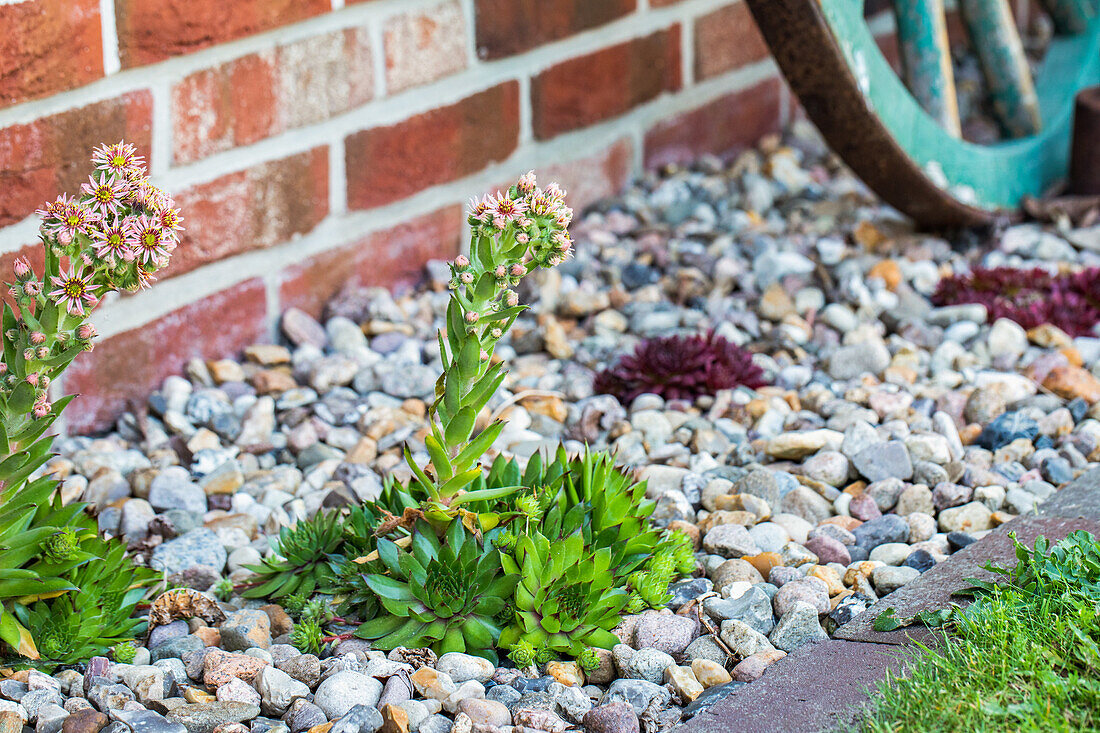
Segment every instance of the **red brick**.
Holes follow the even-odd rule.
[[[431,259],[447,259],[455,257],[460,250],[460,240],[463,233],[464,214],[461,206],[454,205],[431,213],[384,231],[374,233],[357,242],[316,255],[301,263],[288,268],[282,274],[280,284],[280,302],[282,308],[297,307],[319,317],[325,304],[346,285],[391,287],[414,284],[421,279],[424,264]]]
[[[247,145],[291,129],[325,120],[366,102],[374,95],[368,34],[366,28],[351,28],[320,35],[260,53],[247,55],[216,67],[192,73],[173,88],[174,158],[177,163],[188,163],[237,146]]]
[[[532,100],[535,136],[539,139],[546,139],[617,116],[666,92],[678,89],[681,84],[680,27],[676,25],[668,29],[599,50],[593,53],[562,62],[543,71],[532,80]]]
[[[264,163],[176,193],[176,202],[183,212],[185,231],[165,277],[180,275],[204,264],[245,252],[286,242],[296,235],[311,231],[328,213],[328,147],[319,147],[289,157]]]
[[[479,57],[489,59],[505,57],[603,25],[634,12],[637,6],[637,0],[476,0],[476,40]]]
[[[749,89],[727,95],[694,110],[658,123],[645,135],[645,165],[651,168],[670,163],[684,163],[705,153],[722,155],[733,153],[754,143],[760,137],[779,128],[780,100],[783,89],[777,77],[763,81]]]
[[[724,7],[697,19],[694,26],[695,54],[695,78],[701,81],[769,57],[768,47],[757,28],[747,5],[744,0]]]
[[[70,433],[86,433],[106,429],[123,411],[142,411],[148,394],[159,387],[166,377],[180,373],[188,360],[198,357],[213,359],[233,356],[251,344],[266,339],[266,297],[264,283],[256,277],[174,311],[150,323],[104,340],[96,345],[93,351],[78,356],[65,374],[65,392],[80,394],[64,412]]]
[[[519,132],[519,95],[517,82],[510,81],[471,96],[452,105],[431,110],[390,126],[370,129],[351,134],[346,140],[346,163],[348,184],[348,206],[353,209],[367,209],[400,200],[428,187],[461,178],[481,170],[491,163],[507,158],[517,147]]]
[[[13,4],[0,4],[0,67],[0,107],[81,86],[103,76],[103,55],[99,0],[30,0]]]
[[[544,185],[552,181],[558,182],[567,192],[567,202],[575,211],[580,212],[600,199],[620,193],[630,181],[633,173],[633,146],[629,138],[623,138],[600,152],[581,159],[547,166],[537,171],[540,182]]]
[[[368,27],[353,27],[324,34],[282,46],[278,50],[279,113],[280,125],[285,130],[316,123],[346,112],[371,100],[375,96],[373,62]]]
[[[173,88],[174,159],[178,163],[188,163],[230,148],[255,142],[274,132],[274,52],[246,56],[217,68],[199,71],[188,76]]]
[[[121,61],[124,67],[140,66],[300,21],[332,10],[330,0],[182,0],[116,0],[117,29]]]
[[[121,96],[0,130],[0,227],[23,219],[44,203],[64,192],[76,194],[92,170],[89,161],[92,148],[102,143],[124,139],[135,144],[147,159],[150,152],[152,99],[148,91],[138,91]]]
[[[449,0],[444,3],[427,9],[392,16],[385,22],[384,35],[386,84],[388,93],[395,93],[448,76],[467,67],[466,39],[467,35],[465,18],[461,5],[455,0]]]

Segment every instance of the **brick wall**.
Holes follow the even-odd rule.
[[[564,183],[576,208],[619,189],[639,170],[709,152],[732,152],[780,125],[790,100],[741,0],[0,0],[0,228],[0,266],[6,279],[13,258],[36,240],[35,207],[63,191],[75,191],[86,172],[86,158],[93,144],[127,138],[149,157],[155,182],[173,193],[184,210],[187,232],[169,271],[150,291],[106,302],[95,318],[103,339],[95,351],[78,359],[61,387],[84,394],[66,412],[70,431],[99,430],[193,357],[221,358],[256,340],[273,339],[279,311],[292,305],[316,313],[346,279],[395,287],[415,280],[427,258],[453,256],[465,239],[461,202],[533,168]]]

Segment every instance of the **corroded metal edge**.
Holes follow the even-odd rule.
[[[831,147],[864,182],[888,203],[923,225],[932,227],[981,226],[1017,216],[1014,212],[993,212],[964,204],[934,183],[898,143],[867,102],[817,3],[813,0],[746,0],[759,28],[789,84],[809,116]]]

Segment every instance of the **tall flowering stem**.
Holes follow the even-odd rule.
[[[451,265],[451,298],[447,309],[446,334],[438,334],[444,371],[436,385],[436,398],[429,409],[431,432],[425,440],[431,461],[430,470],[421,469],[406,447],[406,461],[429,498],[424,515],[440,529],[459,513],[461,504],[502,497],[519,487],[466,490],[483,473],[479,461],[504,428],[504,421],[496,420],[471,440],[476,418],[506,377],[503,364],[492,359],[496,346],[527,306],[519,304],[516,288],[522,278],[535,269],[558,266],[571,252],[572,244],[567,229],[573,213],[564,203],[565,193],[554,183],[541,190],[530,172],[505,192],[472,201],[467,217],[472,230],[469,256],[459,255]]]
[[[121,142],[96,148],[92,158],[93,171],[77,197],[63,195],[36,212],[42,219],[40,234],[45,268],[39,275],[24,257],[14,263],[14,282],[7,283],[10,301],[4,304],[2,316],[3,359],[0,363],[0,574],[7,573],[8,584],[0,584],[0,640],[24,657],[38,658],[38,651],[27,625],[34,618],[27,609],[29,603],[87,589],[64,580],[63,575],[100,557],[84,545],[98,541],[93,530],[79,523],[81,505],[62,508],[56,494],[56,482],[48,477],[31,478],[47,461],[52,438],[43,436],[72,396],[51,401],[50,386],[79,353],[92,349],[97,329],[86,319],[108,292],[145,288],[166,265],[177,243],[182,219],[170,196],[150,183],[144,163],[132,145]],[[18,548],[4,542],[15,537]]]
[[[170,197],[150,183],[143,161],[132,146],[122,142],[97,148],[91,160],[95,168],[76,199],[65,194],[36,212],[42,219],[40,235],[44,253],[44,271],[40,279],[25,258],[15,261],[15,282],[7,284],[11,302],[5,305],[3,316],[3,359],[0,386],[0,454],[9,455],[24,449],[41,435],[64,405],[50,403],[49,386],[79,352],[92,349],[96,331],[86,318],[108,292],[146,287],[156,271],[166,266],[178,239],[180,216]],[[13,481],[10,477],[0,477],[0,490]]]

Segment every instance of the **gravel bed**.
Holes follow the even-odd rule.
[[[759,676],[785,653],[818,639],[999,524],[1025,513],[1100,460],[1100,337],[1071,337],[1050,326],[1027,331],[1007,320],[988,323],[984,306],[932,307],[928,298],[942,274],[976,266],[1088,266],[1100,264],[1100,228],[1074,230],[1026,224],[989,234],[962,233],[954,241],[916,232],[835,162],[809,128],[798,127],[725,165],[714,159],[648,176],[577,219],[575,259],[536,276],[522,299],[534,305],[499,350],[512,372],[490,409],[510,419],[495,448],[522,457],[554,446],[610,448],[647,483],[657,523],[688,531],[699,547],[697,576],[675,583],[670,608],[622,618],[617,645],[587,677],[572,662],[521,671],[460,654],[373,651],[366,642],[348,638],[322,659],[287,645],[292,621],[280,607],[234,598],[221,606],[225,621],[177,620],[153,630],[131,666],[96,659],[85,668],[0,681],[0,733],[17,733],[24,722],[39,733],[313,733],[558,731],[578,728],[607,733],[666,730]],[[329,305],[324,323],[292,309],[281,320],[281,344],[255,344],[238,361],[192,362],[104,438],[63,438],[50,468],[64,477],[64,496],[96,504],[101,530],[119,536],[171,582],[205,592],[224,576],[243,584],[279,529],[320,510],[378,497],[385,475],[408,478],[399,450],[406,441],[424,462],[425,409],[440,368],[435,337],[447,298],[445,263],[431,263],[424,288],[396,295],[381,289],[349,289]],[[726,391],[690,402],[643,394],[628,405],[592,391],[594,372],[633,348],[640,338],[711,330],[749,349],[774,386]]]

